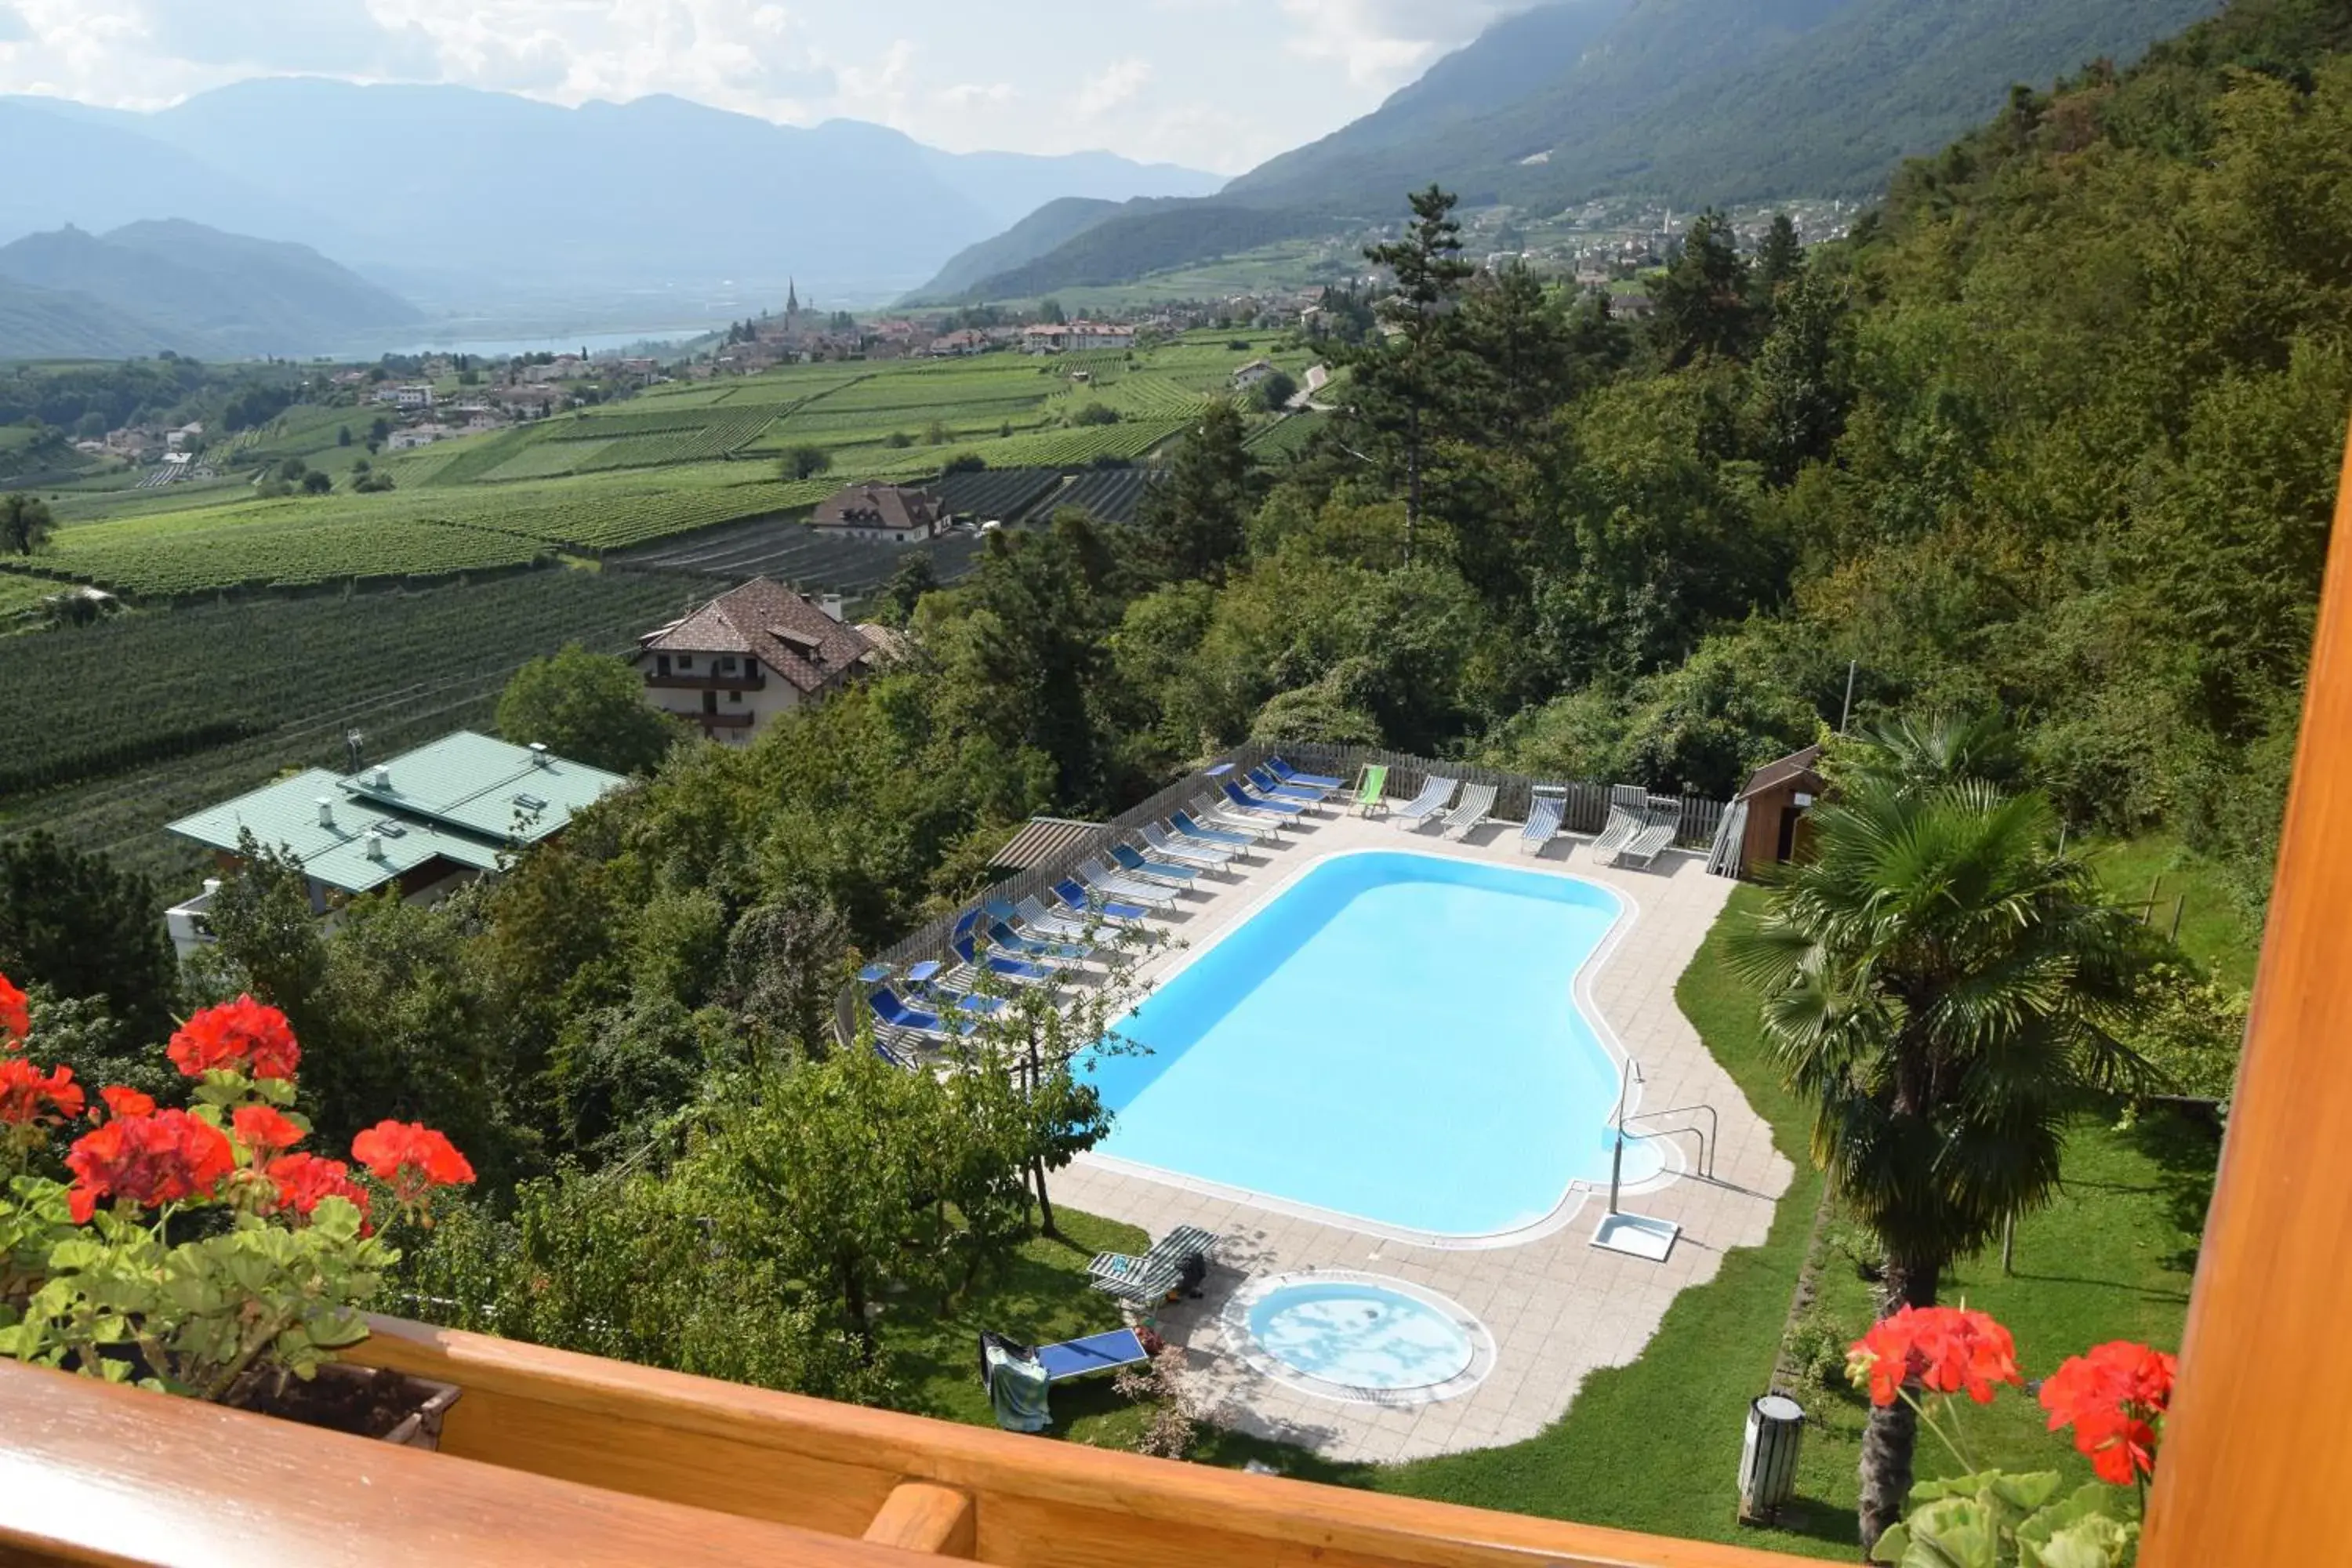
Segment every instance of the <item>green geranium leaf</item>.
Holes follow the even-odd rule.
[[[2122,1568],[2132,1560],[2137,1535],[2137,1526],[2122,1524],[2104,1515],[2091,1514],[2064,1527],[2041,1543],[2020,1540],[2021,1562],[2024,1568]]]
[[[1989,1472],[1984,1478],[1991,1494],[2022,1512],[2029,1514],[2044,1507],[2057,1495],[2063,1479],[2057,1471],[2020,1475]]]
[[[1900,1568],[2000,1568],[2000,1531],[1992,1509],[1971,1498],[1948,1497],[1931,1501],[1914,1510],[1904,1525],[1906,1535],[1901,1556],[1891,1560]]]

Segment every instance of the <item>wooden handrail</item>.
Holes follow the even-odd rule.
[[[2274,1568],[2352,1560],[2352,1530],[2337,1511],[2352,1492],[2352,1353],[2344,1326],[2352,1272],[2352,444],[2348,442],[2268,925],[2224,1152],[2198,1264],[2176,1397],[2150,1510],[2143,1568]]]
[[[769,1522],[731,1517],[345,1436],[0,1360],[0,1561],[7,1563],[382,1565],[387,1568],[520,1568],[526,1564],[805,1565],[809,1568],[908,1568],[932,1559]]]
[[[1129,1555],[1146,1540],[1171,1562],[1239,1567],[1314,1554],[1335,1568],[1423,1563],[1461,1568],[1788,1568],[1784,1556],[1177,1463],[763,1390],[391,1319],[380,1319],[353,1358],[466,1386],[444,1425],[443,1451],[847,1534],[863,1534],[904,1479],[929,1481],[971,1497],[980,1561],[1044,1567]],[[724,1453],[728,1473],[714,1473],[709,1457]]]

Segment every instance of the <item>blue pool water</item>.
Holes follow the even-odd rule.
[[[1475,1352],[1469,1333],[1449,1315],[1406,1293],[1369,1282],[1304,1280],[1282,1285],[1251,1305],[1245,1320],[1251,1335],[1261,1349],[1286,1366],[1309,1377],[1354,1388],[1398,1391],[1427,1388],[1448,1382],[1469,1369]]]
[[[1466,1238],[1521,1228],[1554,1211],[1573,1181],[1607,1182],[1618,1072],[1572,994],[1576,974],[1621,915],[1621,900],[1606,889],[1574,878],[1404,852],[1339,855],[1317,866],[1148,997],[1112,1030],[1149,1054],[1097,1054],[1087,1064],[1115,1121],[1103,1154],[1402,1229]],[[1662,1162],[1654,1147],[1629,1140],[1623,1174],[1629,1184],[1654,1176]]]

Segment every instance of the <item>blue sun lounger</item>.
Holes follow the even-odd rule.
[[[1319,805],[1329,792],[1301,786],[1285,784],[1265,769],[1261,767],[1250,771],[1245,776],[1248,784],[1258,795],[1267,798],[1294,801],[1309,806]]]
[[[1002,920],[992,920],[988,928],[989,939],[997,949],[1032,958],[1066,963],[1076,963],[1087,957],[1091,950],[1084,945],[1042,941],[1024,936],[1014,931]]]
[[[988,973],[1023,984],[1049,983],[1060,978],[1057,969],[991,952],[983,957],[978,952],[975,937],[968,933],[951,944],[951,951],[961,963],[958,968],[932,982],[940,989],[952,992],[969,991],[983,969]]]
[[[987,1331],[979,1335],[979,1362],[982,1383],[988,1390],[999,1426],[1010,1431],[1038,1432],[1051,1425],[1047,1391],[1052,1384],[1141,1363],[1150,1359],[1139,1334],[1133,1329],[1120,1329],[1054,1344],[1031,1347]]]
[[[1068,917],[1083,922],[1095,917],[1113,925],[1139,925],[1150,918],[1154,911],[1139,904],[1095,894],[1076,878],[1064,878],[1056,882],[1052,889],[1056,899],[1068,912]]]
[[[1244,849],[1253,847],[1274,830],[1257,823],[1251,823],[1240,827],[1222,827],[1203,824],[1188,811],[1179,810],[1171,815],[1171,825],[1181,837],[1208,844]]]
[[[1110,853],[1118,868],[1134,877],[1179,888],[1190,886],[1199,874],[1199,869],[1168,861],[1156,861],[1148,858],[1129,846],[1114,844],[1110,847]]]
[[[967,1019],[950,1021],[938,1015],[910,1006],[887,987],[877,987],[869,996],[869,1005],[877,1020],[888,1029],[933,1039],[948,1040],[964,1037],[973,1033],[977,1025]]]
[[[1319,789],[1328,792],[1345,788],[1346,781],[1333,776],[1310,774],[1297,770],[1278,755],[1268,758],[1265,766],[1286,784]]]
[[[1222,784],[1222,792],[1232,805],[1244,811],[1281,817],[1296,817],[1305,815],[1307,808],[1305,803],[1266,798],[1251,795],[1229,779]]]

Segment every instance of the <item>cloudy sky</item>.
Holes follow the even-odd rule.
[[[462,84],[568,102],[666,92],[794,124],[843,116],[885,122],[940,147],[1055,153],[1093,147],[1234,174],[1358,116],[1497,14],[1532,0],[0,0],[0,91],[55,94],[116,107],[152,108],[237,79],[289,74]]]

